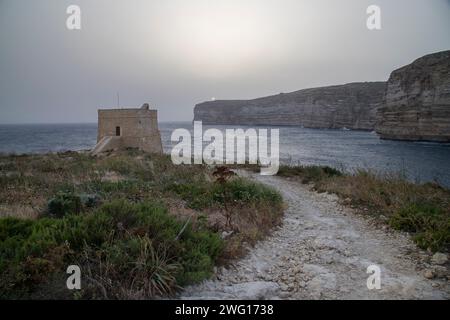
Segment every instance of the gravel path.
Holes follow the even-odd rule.
[[[282,226],[269,237],[252,248],[247,256],[226,269],[222,267],[216,274],[216,278],[185,289],[180,298],[185,299],[449,299],[449,283],[447,279],[429,280],[424,277],[424,270],[431,267],[427,262],[430,256],[426,253],[419,251],[406,235],[378,227],[368,219],[355,214],[352,210],[339,204],[338,199],[335,195],[315,193],[309,190],[308,186],[282,178],[253,175],[254,179],[272,186],[281,192],[288,207],[286,211]],[[381,289],[368,290],[367,285],[367,268],[371,265],[378,265],[381,270]]]

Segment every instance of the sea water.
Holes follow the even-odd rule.
[[[435,181],[450,188],[450,144],[380,140],[374,132],[340,130],[309,129],[298,127],[258,127],[254,129],[267,128],[280,128],[280,162],[287,164],[314,165],[326,165],[350,172],[359,169],[367,169],[382,173],[400,174],[415,182],[424,182]],[[0,125],[0,153],[16,153],[14,154],[57,152],[72,150],[85,150],[93,148],[96,144],[97,132],[97,124],[36,124],[32,125]],[[192,130],[192,122],[164,122],[159,124],[164,151],[168,154],[176,142],[171,142],[171,132],[178,128],[184,128]],[[213,126],[221,130],[228,128],[239,128],[236,126]],[[212,126],[204,126],[205,131]],[[238,126],[245,130],[246,126]]]

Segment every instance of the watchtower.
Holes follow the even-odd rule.
[[[135,148],[152,153],[162,153],[162,146],[160,134],[158,127],[157,116],[157,110],[151,110],[148,104],[145,104],[140,108],[104,109],[98,110],[98,129],[97,144],[92,151],[94,155],[105,151],[131,148]]]

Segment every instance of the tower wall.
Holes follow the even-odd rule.
[[[145,151],[155,153],[162,153],[162,147],[160,134],[158,129],[157,116],[157,110],[151,110],[146,108],[136,109],[128,108],[130,109],[102,109],[98,110],[98,130],[97,143],[106,137],[113,137],[120,136],[120,144],[121,148],[138,148]]]

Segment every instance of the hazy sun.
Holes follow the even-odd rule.
[[[244,1],[240,3],[233,1],[224,1],[219,5],[215,1],[213,5],[203,1],[201,5],[186,6],[173,11],[170,27],[170,37],[166,43],[170,46],[170,50],[176,53],[176,60],[195,72],[196,70],[203,75],[208,74],[209,76],[220,75],[237,72],[259,62],[258,57],[262,54],[266,56],[279,49],[270,45],[270,40],[273,28],[270,23],[270,15],[256,6]]]

